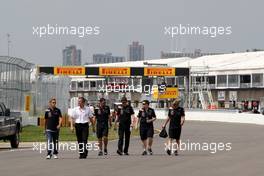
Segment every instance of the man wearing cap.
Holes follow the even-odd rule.
[[[170,146],[167,149],[167,154],[170,155],[171,155],[172,145],[173,140],[175,139],[177,144],[177,149],[173,152],[175,153],[173,154],[178,155],[178,151],[176,150],[179,148],[180,144],[180,139],[182,127],[184,123],[185,119],[185,113],[184,108],[183,108],[179,106],[180,100],[178,97],[177,99],[173,101],[172,105],[173,106],[169,108],[168,117],[165,122],[165,123],[162,127],[162,128],[166,128],[167,123],[170,122],[169,127],[169,139],[167,145],[168,146]]]
[[[93,115],[91,109],[87,106],[85,105],[85,101],[84,97],[79,97],[78,100],[78,105],[77,107],[73,109],[71,117],[71,128],[72,132],[74,130],[73,125],[75,126],[76,135],[79,147],[79,155],[80,153],[79,159],[83,159],[87,158],[88,153],[87,146],[89,131],[89,124],[91,121],[93,125]],[[93,130],[94,132],[94,127]]]
[[[126,96],[121,99],[122,105],[117,108],[117,116],[115,124],[116,127],[116,123],[119,122],[119,126],[118,133],[119,136],[118,147],[117,153],[120,155],[123,155],[123,151],[125,155],[129,155],[128,151],[129,147],[130,138],[131,130],[133,126],[131,126],[131,117],[132,115],[134,119],[134,112],[133,108],[129,105],[128,104]],[[123,150],[123,142],[125,136],[125,145]]]
[[[139,110],[138,116],[140,124],[140,135],[143,145],[143,151],[142,155],[147,155],[147,149],[149,153],[151,155],[153,154],[152,150],[151,146],[152,147],[154,131],[153,123],[156,119],[155,110],[149,107],[149,101],[147,100],[145,100],[142,102],[143,108]]]
[[[109,125],[111,128],[112,124],[110,116],[110,110],[109,106],[106,106],[106,102],[104,98],[101,98],[99,101],[99,106],[94,109],[94,113],[96,121],[96,132],[98,140],[99,146],[100,152],[99,150],[98,156],[106,155],[108,154],[107,147],[108,141],[108,137]],[[103,142],[104,144],[104,154],[102,150],[103,146]]]

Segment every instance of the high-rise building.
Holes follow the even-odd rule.
[[[74,45],[73,45],[66,47],[63,51],[63,64],[64,66],[71,65],[79,65],[83,64],[81,62],[81,50],[76,48],[76,46]]]
[[[144,45],[140,45],[139,42],[131,42],[133,43],[129,45],[128,50],[128,60],[131,61],[135,61],[144,60]]]
[[[125,57],[117,56],[112,56],[112,53],[107,53],[105,54],[94,54],[93,57],[93,64],[109,63],[123,62],[125,61]]]

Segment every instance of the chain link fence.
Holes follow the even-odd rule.
[[[70,78],[65,76],[58,76],[42,74],[37,74],[37,67],[34,66],[34,64],[27,62],[25,60],[18,58],[4,56],[0,56],[0,102],[3,102],[11,111],[15,111],[24,112],[26,109],[26,96],[30,96],[30,102],[29,115],[34,116],[38,116],[43,114],[45,110],[48,106],[48,103],[51,97],[55,97],[57,100],[57,106],[61,109],[63,113],[67,113],[67,110],[69,106],[70,97],[69,92],[70,82]]]
[[[38,115],[43,115],[45,110],[48,106],[48,103],[51,98],[52,97],[56,98],[57,102],[57,107],[61,109],[62,113],[67,113],[69,105],[70,99],[69,89],[70,85],[70,78],[66,76],[58,76],[42,74],[38,74],[34,80],[32,85],[33,105],[33,114]]]
[[[25,108],[25,95],[31,92],[30,76],[31,72],[34,65],[25,61],[22,59],[11,57],[4,56],[0,56],[0,102],[2,102],[9,108],[13,111],[23,111]]]

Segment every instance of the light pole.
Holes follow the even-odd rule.
[[[8,77],[9,79],[8,75],[10,70],[8,69],[9,65],[8,66],[9,62],[9,53],[10,55],[9,47],[11,42],[10,39],[10,35],[11,34],[7,33],[7,54],[8,60],[6,64],[5,75],[5,79],[6,77],[5,82],[5,87],[6,85],[5,94],[5,103],[9,106],[7,99],[8,89]]]
[[[10,43],[11,43],[10,39],[10,35],[11,34],[7,33],[7,55],[9,60],[10,52]]]

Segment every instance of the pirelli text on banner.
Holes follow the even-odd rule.
[[[153,68],[144,68],[144,76],[175,76],[175,70],[177,69],[173,68],[168,68],[157,67]]]
[[[130,76],[131,74],[130,68],[128,67],[100,67],[99,70],[99,75],[102,76]]]
[[[85,75],[85,67],[79,67],[73,66],[75,67],[54,67],[54,75]]]

